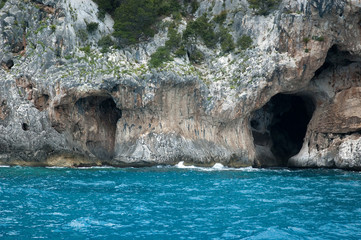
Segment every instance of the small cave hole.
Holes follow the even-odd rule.
[[[250,123],[251,127],[256,151],[258,155],[258,161],[260,166],[273,166],[282,167],[287,166],[288,160],[291,157],[299,153],[302,147],[307,128],[315,108],[313,102],[309,97],[296,95],[284,94],[277,94],[271,98],[269,102],[263,107],[253,113]]]
[[[26,123],[22,123],[22,128],[24,131],[28,131],[29,129],[29,125]]]

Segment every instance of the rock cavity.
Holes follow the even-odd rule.
[[[116,107],[115,103],[111,97],[103,96],[87,96],[77,100],[74,105],[68,104],[64,105],[60,105],[54,108],[53,125],[58,132],[62,132],[67,131],[68,134],[72,136],[73,143],[78,145],[78,148],[74,148],[75,151],[79,151],[79,149],[85,149],[85,154],[92,153],[89,155],[99,159],[108,160],[113,158],[116,129],[116,125],[119,118],[121,118],[121,111]]]
[[[275,166],[280,167],[287,166],[288,160],[291,157],[295,155],[301,150],[306,133],[308,124],[314,111],[315,107],[311,99],[306,96],[300,95],[282,94],[274,95],[267,104],[253,113],[250,121],[254,143],[256,151],[257,158],[256,166],[271,167]]]

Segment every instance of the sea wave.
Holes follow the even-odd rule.
[[[182,161],[177,164],[174,167],[181,169],[193,169],[203,171],[244,171],[249,172],[258,171],[262,170],[262,169],[250,167],[236,168],[232,168],[225,166],[224,165],[220,163],[216,163],[211,167],[200,167],[192,165],[184,165],[184,161]]]
[[[53,169],[66,169],[67,167],[53,166],[48,166],[44,168]]]
[[[112,169],[116,168],[116,167],[105,165],[103,166],[98,166],[84,167],[78,167],[75,169]]]

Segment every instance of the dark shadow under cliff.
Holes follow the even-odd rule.
[[[273,167],[280,167],[287,166],[288,159],[296,154],[301,150],[306,133],[308,124],[310,121],[315,108],[312,100],[307,97],[303,96],[284,94],[277,94],[271,98],[269,102],[265,106],[253,113],[251,121],[251,126],[257,157],[256,166]]]

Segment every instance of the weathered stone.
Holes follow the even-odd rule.
[[[219,1],[203,0],[195,14],[196,18],[206,13],[211,18],[225,10],[229,12],[224,24],[235,41],[242,35],[249,35],[253,40],[253,48],[240,50],[222,55],[220,45],[211,50],[199,39],[187,44],[188,54],[199,50],[206,58],[192,65],[187,56],[176,57],[162,68],[150,69],[147,65],[152,54],[167,41],[167,27],[162,27],[153,39],[118,50],[111,48],[108,53],[101,53],[96,46],[100,38],[112,33],[114,23],[108,14],[102,22],[97,18],[97,5],[90,1],[40,0],[28,1],[8,0],[0,14],[0,42],[2,67],[8,71],[0,71],[0,164],[81,166],[109,164],[116,166],[149,166],[159,164],[175,164],[180,161],[190,164],[210,166],[218,162],[231,167],[256,166],[329,167],[360,169],[361,93],[361,51],[360,4],[357,0],[348,1],[338,0],[326,1],[284,0],[277,9],[267,16],[256,16],[245,0]],[[81,40],[88,21],[99,23],[98,31],[88,36],[86,42]],[[187,21],[184,17],[179,25],[179,33],[186,28]],[[166,17],[160,26],[168,26],[172,18]],[[82,47],[92,45],[90,52]]]

